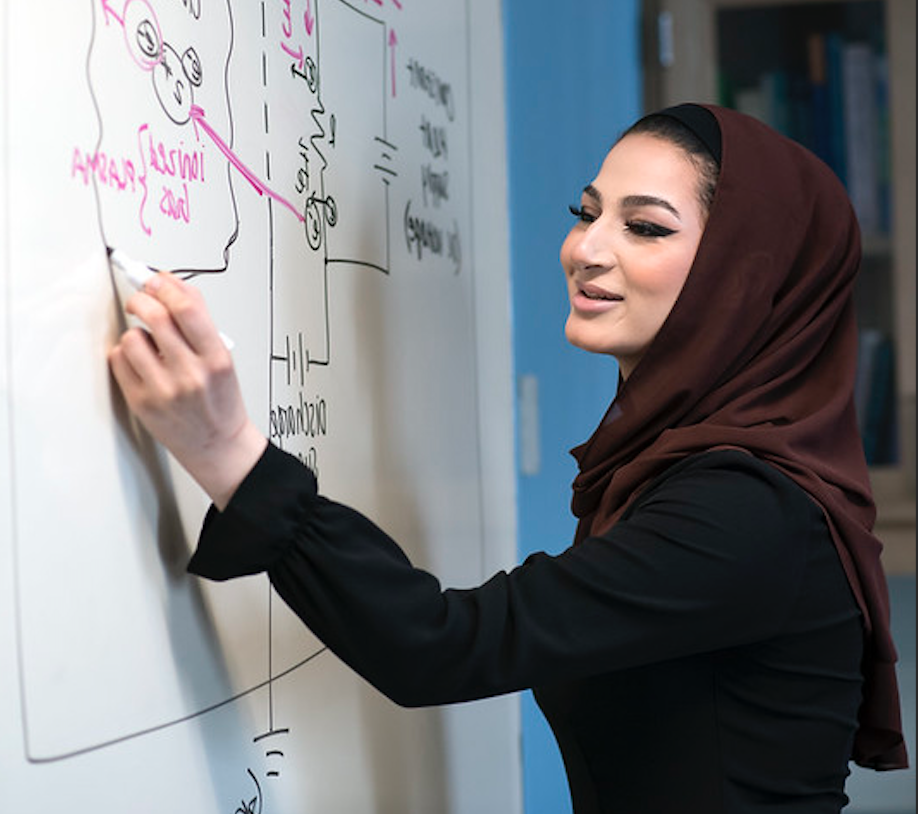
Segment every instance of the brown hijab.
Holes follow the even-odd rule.
[[[864,693],[853,757],[856,763],[881,770],[907,766],[894,665],[897,657],[890,635],[887,585],[879,560],[881,545],[871,532],[875,513],[862,446],[856,427],[853,398],[857,338],[852,291],[860,260],[859,229],[847,195],[832,171],[811,153],[751,117],[721,107],[691,105],[665,110],[695,131],[709,146],[719,130],[720,173],[707,224],[687,281],[669,317],[588,442],[572,450],[581,470],[574,482],[573,513],[579,518],[577,540],[608,530],[641,488],[671,465],[691,454],[726,446],[745,450],[779,469],[806,490],[824,511],[843,565],[865,621]]]

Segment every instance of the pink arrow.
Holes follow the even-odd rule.
[[[300,222],[305,222],[305,216],[290,202],[271,189],[252,172],[223,140],[206,119],[203,109],[195,105],[190,108],[190,117],[195,124],[200,126],[226,158],[243,176],[254,188],[261,195],[267,195],[277,201],[293,213]]]
[[[391,74],[392,96],[397,97],[396,84],[396,48],[398,41],[396,33],[394,29],[390,29],[389,40],[388,40],[391,51]]]
[[[308,36],[311,36],[315,25],[315,20],[311,10],[311,0],[307,0],[306,9],[304,15],[304,22],[306,30]]]

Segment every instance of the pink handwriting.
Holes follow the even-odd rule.
[[[161,175],[180,178],[185,181],[197,181],[204,182],[204,150],[197,150],[189,151],[185,149],[184,141],[180,141],[178,147],[167,148],[162,141],[155,143],[153,137],[149,133],[149,125],[145,124],[141,127],[139,132],[146,134],[148,146],[147,154],[151,168]]]
[[[155,140],[147,123],[137,129],[138,162],[126,157],[115,157],[100,151],[90,153],[74,148],[70,175],[88,185],[92,182],[115,192],[131,195],[141,194],[137,214],[140,227],[149,236],[153,229],[146,223],[146,208],[149,197],[148,175],[153,172],[162,178],[159,213],[174,221],[191,222],[191,199],[189,184],[205,182],[204,149],[187,149],[183,140],[176,146],[167,146],[164,142]]]
[[[396,33],[394,29],[390,30],[388,43],[391,51],[391,92],[393,97],[397,97],[396,84],[396,48],[398,41]]]
[[[282,0],[284,6],[283,13],[282,29],[284,37],[280,44],[284,52],[296,61],[301,71],[303,70],[305,57],[301,43],[294,48],[292,44],[293,36],[293,29],[291,7],[291,0]],[[307,15],[309,14],[309,10],[307,6]],[[307,24],[307,32],[309,27]]]
[[[91,179],[100,184],[119,192],[128,192],[132,194],[136,192],[137,181],[136,170],[133,162],[123,157],[119,159],[108,155],[104,152],[86,153],[79,148],[74,147],[71,170],[71,177],[80,177],[84,185],[88,185]]]
[[[307,35],[311,37],[315,24],[315,18],[312,14],[311,7],[311,0],[307,0],[306,5],[306,9],[304,15],[304,23]]]
[[[191,222],[191,199],[188,186],[189,182],[204,184],[204,149],[186,150],[184,141],[180,141],[178,146],[167,147],[163,142],[154,140],[149,124],[143,124],[138,130],[138,142],[145,171],[149,165],[150,170],[167,179],[181,180],[180,188],[167,183],[162,183],[159,212],[173,221]],[[143,220],[147,197],[145,193],[140,212],[141,226],[148,235],[152,232]]]
[[[182,183],[182,193],[177,193],[165,185],[163,187],[163,194],[160,203],[160,212],[175,221],[181,220],[186,223],[190,223],[190,201],[187,183]]]

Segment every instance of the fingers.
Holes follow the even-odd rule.
[[[203,297],[198,289],[169,274],[160,274],[145,285],[144,292],[162,306],[186,343],[197,354],[207,356],[225,349],[223,343],[206,307]],[[167,333],[165,338],[170,341],[174,338]]]
[[[202,296],[197,289],[168,274],[159,274],[128,300],[125,310],[140,319],[147,330],[135,328],[124,333],[109,355],[111,369],[130,406],[143,419],[164,409],[183,393],[191,393],[202,387],[213,374],[232,367],[232,362],[207,312]]]
[[[150,350],[163,359],[175,360],[191,352],[191,348],[164,305],[144,290],[130,297],[125,306],[126,312],[138,318],[149,333],[147,337]],[[132,350],[140,351],[143,356],[143,347],[132,347]]]
[[[163,363],[158,350],[147,333],[136,327],[126,332],[108,354],[109,365],[113,375],[130,407],[136,412],[145,412],[153,402],[152,394],[161,393],[168,385],[168,377],[163,368]]]

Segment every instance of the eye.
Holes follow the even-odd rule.
[[[577,207],[572,204],[569,208],[570,212],[583,223],[592,223],[597,219],[596,215],[587,212],[581,207]]]
[[[674,233],[676,230],[652,222],[637,220],[630,220],[625,222],[625,226],[626,230],[639,237],[648,238],[654,238],[665,237]]]

